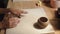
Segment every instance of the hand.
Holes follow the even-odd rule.
[[[17,25],[20,21],[20,19],[16,17],[12,17],[14,18],[9,18],[9,27],[12,28],[16,27]],[[21,16],[22,12],[24,14],[28,13],[21,10],[15,9],[10,9],[12,13],[17,14],[15,15]]]
[[[27,14],[27,12],[22,10],[16,9],[12,8],[14,9],[10,9],[12,13],[13,13],[18,16],[21,16],[21,14]]]
[[[17,15],[20,16],[22,13],[26,14],[27,12],[25,12],[21,10],[18,10],[18,9],[5,9],[5,8],[0,8],[0,13],[4,13],[5,14],[11,11],[13,13]],[[20,19],[16,17],[9,18],[9,20],[7,20],[9,22],[9,24],[7,23],[9,25],[9,28],[13,28],[13,27],[16,27],[17,25],[20,22]],[[3,23],[3,25],[5,24],[6,25],[6,23]],[[4,26],[3,26],[4,29]],[[8,19],[8,18],[6,17]],[[4,20],[3,21],[4,22]],[[2,24],[2,23],[1,23]],[[2,28],[2,27],[1,27]]]
[[[14,18],[9,18],[9,27],[12,28],[17,26],[17,25],[20,21],[20,19],[16,17],[12,17]]]

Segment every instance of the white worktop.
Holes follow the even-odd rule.
[[[28,12],[29,13],[25,14],[24,15],[20,20],[20,22],[17,26],[17,27],[10,29],[7,30],[7,34],[44,34],[54,32],[54,31],[51,25],[49,21],[46,23],[49,23],[49,25],[44,29],[38,29],[34,28],[33,24],[37,22],[38,18],[43,17],[41,16],[46,17],[48,18],[43,8],[36,8],[32,9],[21,9]]]

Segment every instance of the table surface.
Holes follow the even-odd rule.
[[[25,14],[24,15],[20,20],[20,22],[17,26],[17,27],[11,29],[7,29],[7,34],[53,34],[54,32],[54,31],[49,21],[49,19],[47,23],[48,23],[48,26],[44,29],[38,29],[34,28],[33,24],[34,26],[34,23],[38,22],[37,21],[40,17],[44,17],[48,18],[46,14],[44,9],[41,7],[37,8],[31,9],[21,9],[28,12],[29,13]]]

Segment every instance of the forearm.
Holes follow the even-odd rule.
[[[3,14],[10,12],[10,10],[6,8],[0,8],[0,13],[5,13]]]
[[[0,29],[4,28],[3,27],[3,25],[0,21]]]
[[[8,24],[9,23],[1,23],[0,21],[0,29],[10,28]]]

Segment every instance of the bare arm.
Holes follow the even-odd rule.
[[[10,10],[5,8],[0,8],[0,13],[6,13],[10,12]]]

